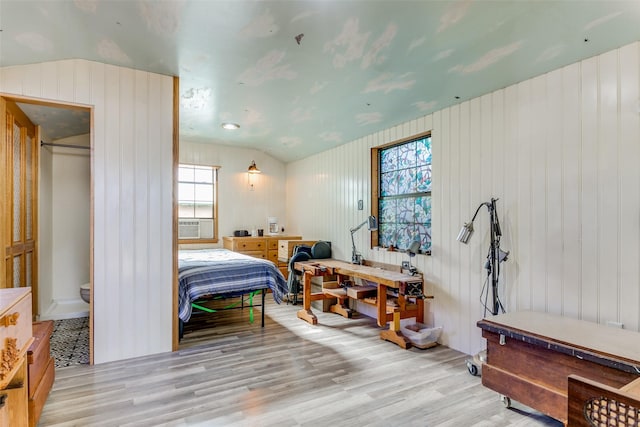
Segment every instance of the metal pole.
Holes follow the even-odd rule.
[[[66,144],[48,143],[41,141],[41,146],[63,147],[66,148],[85,149],[90,149],[92,148],[88,146],[84,146],[76,145]]]
[[[492,311],[493,315],[499,314],[498,282],[498,258],[498,250],[499,245],[498,240],[497,216],[496,212],[495,199],[491,199],[490,217],[491,225],[491,256],[492,294]]]

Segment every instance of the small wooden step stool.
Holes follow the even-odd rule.
[[[38,423],[42,410],[53,384],[55,377],[55,363],[50,351],[50,340],[54,324],[52,320],[33,323],[33,332],[34,340],[27,352],[28,388],[28,393],[29,399],[28,403],[29,423],[29,427],[35,427]]]

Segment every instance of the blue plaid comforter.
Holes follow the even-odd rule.
[[[179,287],[179,318],[185,322],[189,321],[192,310],[191,303],[205,296],[216,295],[223,295],[232,296],[263,289],[271,289],[275,301],[279,304],[284,296],[288,291],[286,280],[277,267],[270,261],[256,258],[224,249],[207,249],[203,250],[179,250],[179,269],[178,273]]]

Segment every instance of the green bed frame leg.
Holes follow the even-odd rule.
[[[256,294],[261,293],[262,295],[262,303],[261,326],[264,327],[265,303],[266,290],[257,290],[249,293],[249,311],[250,323],[254,323],[253,298]],[[193,308],[204,311],[208,313],[214,313],[218,311],[218,310],[207,308],[195,302],[191,304]],[[226,305],[222,310],[231,308],[235,307],[239,304],[237,303]],[[242,310],[244,307],[244,295],[240,296],[241,302],[240,302]]]

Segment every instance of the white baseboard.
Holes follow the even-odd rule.
[[[39,316],[38,320],[59,320],[83,317],[89,316],[89,304],[85,302],[80,298],[71,298],[67,299],[61,299],[53,300],[48,308]]]

